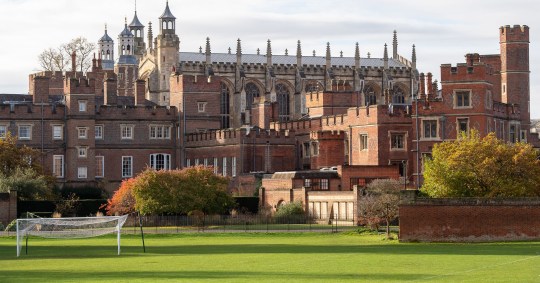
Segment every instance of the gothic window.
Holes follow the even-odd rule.
[[[221,83],[221,96],[220,105],[221,123],[221,127],[222,129],[229,128],[230,126],[230,91],[226,84],[225,83]]]
[[[364,90],[365,100],[365,105],[367,106],[372,105],[377,105],[376,94],[372,86],[371,85],[367,85]]]
[[[276,86],[276,90],[278,106],[278,111],[279,121],[282,122],[288,121],[290,112],[289,111],[289,91],[287,87],[283,84],[277,84]]]
[[[246,99],[246,110],[251,110],[253,102],[255,97],[259,97],[260,96],[260,92],[258,87],[257,87],[255,83],[250,82],[245,85]]]
[[[403,90],[400,88],[401,87],[395,86],[393,90],[392,104],[393,103],[405,103],[405,94]]]

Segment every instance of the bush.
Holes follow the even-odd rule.
[[[305,211],[304,210],[301,202],[292,202],[283,205],[279,207],[274,215],[274,217],[279,218],[284,218],[297,216],[301,216],[305,215]]]

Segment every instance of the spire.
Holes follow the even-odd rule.
[[[271,42],[268,38],[267,43],[267,49],[266,53],[267,61],[267,65],[270,66],[272,65],[272,53],[271,46]]]
[[[331,57],[330,44],[331,43],[327,42],[326,53],[326,65],[328,69],[331,65]]]
[[[413,43],[412,50],[412,58],[411,56],[412,63],[412,69],[416,69],[416,59],[417,61],[416,54],[415,46]]]
[[[137,16],[136,1],[135,2],[135,9],[134,16],[129,26],[131,29],[138,28],[143,28],[144,26],[139,20]]]
[[[385,42],[384,49],[384,69],[388,69],[388,56],[387,45]]]
[[[133,37],[133,35],[129,29],[128,28],[127,21],[127,17],[125,17],[125,24],[124,29],[119,36],[122,37]]]
[[[107,30],[107,24],[105,24],[104,35],[100,38],[99,42],[111,42],[113,41],[111,37],[108,35]]]
[[[313,50],[313,57],[317,56],[316,55],[316,50]]]
[[[236,56],[237,54],[237,65],[240,65],[241,63],[241,54],[242,56],[241,42],[240,38],[238,38],[237,43]]]
[[[285,56],[288,56],[288,49],[286,47],[285,52]]]
[[[397,32],[398,31],[394,30],[393,35],[393,57],[391,58],[396,59],[398,58],[398,51],[397,51],[398,49]]]
[[[148,24],[148,45],[150,50],[152,50],[153,47],[152,46],[153,39],[152,24],[150,21]]]
[[[360,68],[360,55],[359,46],[358,42],[356,42],[355,47],[355,68],[358,69]]]
[[[169,0],[167,0],[165,9],[163,13],[160,17],[160,19],[172,19],[172,20],[176,19],[175,17],[171,12],[169,8],[168,1]]]
[[[302,55],[301,46],[301,42],[302,41],[298,40],[297,45],[297,51],[296,55],[297,59],[297,67],[300,67],[302,64]]]
[[[340,58],[343,58],[343,51],[341,49],[340,54]]]
[[[206,54],[206,64],[210,64],[211,62],[211,54],[210,43],[210,39],[208,36],[206,39],[205,56]]]
[[[228,54],[231,54],[231,47],[229,47],[228,50]]]

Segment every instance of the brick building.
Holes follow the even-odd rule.
[[[29,76],[29,95],[0,95],[0,137],[9,131],[19,137],[19,142],[40,149],[44,154],[43,164],[57,176],[60,183],[84,184],[103,181],[112,189],[124,178],[133,176],[148,166],[158,169],[180,168],[199,164],[213,166],[216,173],[231,177],[231,189],[249,194],[255,191],[255,174],[322,169],[340,166],[367,166],[396,170],[384,176],[399,176],[416,183],[422,156],[428,156],[433,143],[455,138],[458,131],[477,127],[483,134],[495,130],[500,137],[510,141],[533,139],[529,132],[528,26],[501,27],[501,55],[467,55],[467,62],[456,67],[442,65],[441,91],[430,74],[420,74],[416,67],[416,52],[413,44],[410,60],[399,54],[397,34],[394,30],[390,56],[385,43],[382,58],[361,57],[358,43],[353,57],[333,56],[329,42],[323,56],[303,54],[301,42],[297,42],[295,55],[275,55],[269,39],[264,53],[243,54],[240,38],[236,42],[236,50],[223,53],[212,52],[210,38],[198,52],[182,51],[176,29],[176,20],[167,3],[159,22],[159,32],[154,38],[151,22],[146,33],[137,13],[118,36],[117,51],[107,29],[98,42],[98,53],[89,72],[42,72]],[[343,191],[350,191],[353,185],[366,185],[360,181],[370,176],[365,170],[353,170],[353,175],[337,175]],[[269,188],[262,198],[272,200]]]

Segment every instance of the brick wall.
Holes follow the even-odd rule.
[[[458,199],[412,199],[414,200],[400,204],[399,212],[400,226],[400,241],[455,242],[507,241],[520,240],[540,240],[540,199],[522,200]]]
[[[5,226],[13,220],[17,218],[17,191],[12,190],[8,193],[0,193],[0,223]]]

